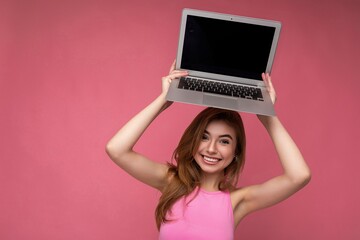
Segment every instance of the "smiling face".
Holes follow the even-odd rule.
[[[244,127],[241,117],[238,112],[223,109],[213,108],[206,108],[197,115],[184,132],[173,155],[176,162],[172,167],[174,171],[178,176],[180,184],[184,185],[188,189],[193,189],[197,186],[206,184],[207,186],[211,185],[216,187],[220,190],[233,189],[237,184],[239,176],[245,163],[246,145],[246,139]],[[236,161],[233,160],[236,155]]]
[[[222,120],[214,120],[208,124],[200,142],[198,149],[194,155],[194,158],[196,162],[200,167],[204,174],[216,174],[223,175],[224,169],[233,161],[235,156],[236,142],[236,137],[235,130]]]

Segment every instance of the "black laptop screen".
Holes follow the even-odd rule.
[[[209,18],[188,15],[187,19],[181,63],[181,68],[198,71],[231,76],[261,80],[261,73],[265,71],[267,65],[275,31],[274,27],[263,26]]]

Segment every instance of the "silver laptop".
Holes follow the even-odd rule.
[[[182,15],[178,49],[176,61],[176,69],[181,69],[189,71],[189,76],[173,80],[167,95],[167,100],[192,104],[201,105],[265,115],[276,115],[274,108],[261,76],[263,72],[271,72],[272,67],[281,27],[281,23],[276,21],[251,18],[190,9],[184,9]]]

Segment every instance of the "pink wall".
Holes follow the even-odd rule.
[[[273,71],[273,81],[278,93],[277,112],[299,145],[313,172],[313,179],[307,187],[284,203],[251,215],[242,222],[236,233],[237,239],[360,239],[360,193],[358,171],[360,164],[358,155],[360,133],[359,82],[360,2],[356,1],[303,0],[299,1],[264,0],[256,1],[239,0],[175,1],[163,0],[89,1],[1,0],[0,6],[0,239],[156,239],[157,235],[153,214],[159,194],[154,190],[134,180],[114,165],[107,157],[104,151],[105,143],[122,124],[158,95],[160,88],[160,80],[175,57],[181,9],[187,7],[283,21],[283,28]],[[168,160],[184,128],[201,108],[182,104],[175,104],[154,123],[136,148],[159,161]],[[244,114],[249,144],[247,162],[240,185],[262,182],[280,171],[273,149],[264,130],[253,115]]]

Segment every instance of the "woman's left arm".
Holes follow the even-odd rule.
[[[299,149],[277,116],[265,116],[259,115],[257,116],[268,132],[273,143],[283,169],[283,174],[273,178],[261,184],[247,187],[241,189],[241,206],[239,210],[242,216],[259,209],[271,206],[284,200],[305,186],[310,181],[311,173]],[[276,94],[271,82],[271,77],[267,74],[263,74],[263,78],[268,88],[268,91],[274,103],[276,99]]]

